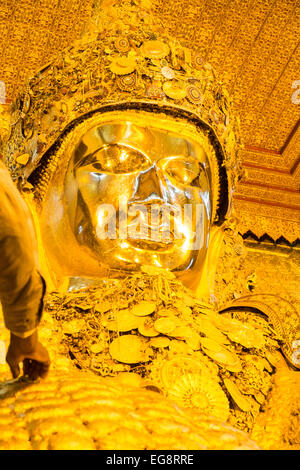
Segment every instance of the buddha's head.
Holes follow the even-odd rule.
[[[25,91],[13,104],[11,134],[5,149],[6,162],[22,190],[32,191],[34,209],[37,215],[40,236],[49,269],[55,279],[70,277],[98,278],[110,272],[139,270],[143,265],[152,265],[172,270],[191,286],[199,284],[216,232],[223,227],[230,215],[232,193],[238,174],[236,135],[236,122],[232,114],[229,98],[209,65],[194,51],[189,50],[167,36],[161,27],[153,24],[145,9],[115,1],[114,10],[104,11],[95,29],[28,81]]]

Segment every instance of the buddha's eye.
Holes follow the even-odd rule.
[[[198,178],[203,171],[203,170],[199,163],[196,159],[192,158],[173,157],[163,161],[162,166],[163,171],[170,177],[180,183],[184,185],[190,185],[194,186],[199,184]]]
[[[118,144],[113,144],[104,146],[96,152],[88,157],[80,165],[92,165],[95,170],[105,172],[103,173],[122,174],[134,172],[149,166],[148,160],[144,154],[130,147]]]

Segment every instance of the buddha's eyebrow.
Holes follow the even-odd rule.
[[[77,152],[75,153],[74,164],[73,166],[75,170],[79,168],[81,166],[88,165],[94,162],[95,160],[95,152],[96,154],[98,150],[95,150],[95,151],[83,156],[82,155],[76,155]]]

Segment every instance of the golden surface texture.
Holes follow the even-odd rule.
[[[54,0],[44,0],[38,1],[32,0],[18,1],[2,0],[0,10],[0,42],[1,66],[0,79],[6,83],[6,101],[11,101],[29,76],[51,60],[58,52],[80,37],[85,24],[90,16],[93,3],[93,0],[66,0],[62,1]]]

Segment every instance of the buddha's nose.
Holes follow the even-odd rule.
[[[154,165],[153,165],[148,169],[140,172],[138,176],[135,181],[134,190],[132,196],[128,202],[131,203],[146,203],[146,204],[163,202],[163,191],[161,181]]]

